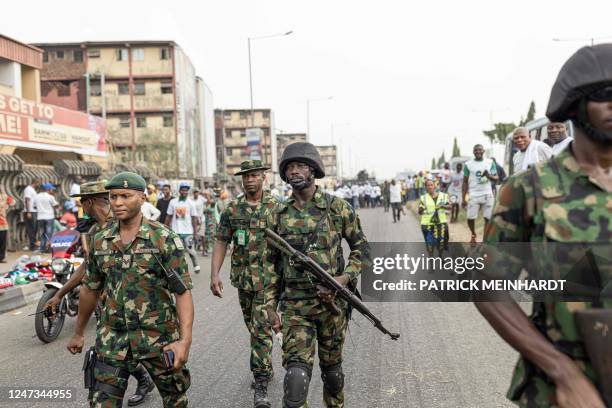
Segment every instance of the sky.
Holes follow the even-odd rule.
[[[331,144],[332,140],[339,145],[343,172],[346,176],[365,168],[379,178],[394,176],[399,171],[429,168],[432,157],[451,153],[454,137],[458,138],[462,154],[470,154],[474,143],[489,144],[481,131],[490,127],[491,120],[517,122],[527,112],[530,101],[536,102],[536,118],[544,115],[552,83],[563,63],[577,49],[590,43],[612,41],[612,28],[609,23],[612,5],[609,1],[467,1],[441,0],[428,2],[337,0],[281,1],[242,0],[208,1],[108,0],[85,7],[82,0],[11,2],[11,18],[3,19],[0,32],[23,42],[70,42],[108,40],[174,40],[188,54],[198,73],[212,90],[216,108],[249,108],[248,38],[294,31],[287,36],[252,41],[254,108],[272,108],[277,132],[306,132],[306,104],[310,98],[310,140],[316,144]]]

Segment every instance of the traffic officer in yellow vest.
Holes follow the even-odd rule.
[[[418,212],[421,216],[421,227],[422,231],[429,255],[432,257],[436,248],[441,257],[443,252],[448,249],[449,232],[446,214],[446,210],[450,209],[450,204],[448,194],[444,192],[437,192],[434,180],[428,179],[425,182],[426,193],[420,196],[418,208]]]

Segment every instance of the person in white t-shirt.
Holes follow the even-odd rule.
[[[452,223],[457,221],[460,206],[462,205],[462,196],[464,176],[463,167],[463,163],[457,163],[456,167],[456,171],[451,174],[450,179],[450,184],[447,191],[449,198],[451,206],[451,217],[450,222]]]
[[[185,248],[189,255],[193,263],[195,273],[200,273],[200,267],[194,247],[193,235],[197,231],[199,224],[199,219],[193,201],[188,198],[190,188],[189,184],[181,183],[179,187],[179,197],[173,198],[170,202],[167,209],[167,215],[165,219],[165,224],[171,227],[174,232],[176,232],[183,241]]]
[[[37,233],[37,213],[35,205],[35,202],[37,194],[37,190],[41,184],[39,180],[35,180],[24,189],[24,210],[26,229],[29,241],[29,247],[24,248],[24,251],[28,249],[32,251],[36,249]]]
[[[444,163],[444,167],[441,173],[441,179],[440,190],[443,192],[447,192],[448,189],[451,181],[451,174],[450,165],[447,161],[447,163]]]
[[[351,192],[352,204],[354,209],[358,209],[360,208],[359,203],[359,199],[360,189],[358,185],[354,183],[351,187]]]
[[[552,122],[547,125],[547,132],[549,145],[551,146],[553,156],[557,155],[567,148],[568,145],[572,142],[573,138],[568,137],[566,127],[564,123],[560,122]]]
[[[484,159],[484,147],[480,144],[476,144],[473,149],[474,159],[465,163],[464,170],[464,179],[462,188],[463,198],[463,207],[467,206],[467,223],[472,235],[470,242],[472,245],[476,245],[476,240],[475,221],[478,216],[480,209],[482,209],[485,223],[485,229],[492,215],[494,200],[491,181],[498,181],[496,165],[491,159]],[[469,201],[466,197],[469,192]]]
[[[400,220],[400,216],[402,200],[401,191],[401,186],[393,179],[390,186],[390,201],[392,209],[393,215],[393,222],[395,223]]]
[[[513,144],[520,150],[515,153],[513,159],[514,173],[522,172],[539,162],[549,160],[552,156],[552,149],[546,144],[537,140],[532,140],[528,128],[520,127],[513,132]]]
[[[374,205],[375,207],[381,205],[381,197],[382,191],[380,185],[379,186],[378,184],[373,187],[374,197]]]
[[[155,207],[152,203],[147,200],[145,200],[145,201],[141,207],[141,211],[144,217],[150,220],[157,221],[158,221],[161,214],[161,211]]]
[[[201,245],[203,251],[203,244],[206,232],[206,227],[205,229],[206,221],[204,211],[207,201],[207,200],[201,193],[199,188],[195,187],[194,186],[192,200],[195,207],[196,212],[199,222],[198,226],[194,234],[196,242],[196,249],[199,249]]]
[[[53,233],[54,221],[56,217],[56,210],[59,206],[59,204],[51,193],[55,188],[51,183],[44,183],[42,186],[42,191],[36,195],[35,204],[37,211],[37,219],[38,229],[40,236],[40,246],[36,252],[47,252],[48,250],[47,246]]]

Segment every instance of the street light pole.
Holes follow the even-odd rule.
[[[597,40],[602,40],[611,39],[612,37],[608,36],[606,37],[599,37],[579,38],[568,38],[564,39],[560,38],[553,38],[552,41],[559,42],[585,42],[589,41],[591,47],[594,46],[594,41]]]

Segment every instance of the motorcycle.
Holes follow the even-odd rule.
[[[80,257],[80,233],[75,230],[65,230],[54,234],[50,241],[52,260],[50,265],[54,275],[54,279],[45,283],[45,291],[38,303],[35,315],[35,328],[37,337],[45,343],[53,342],[59,335],[63,327],[66,315],[73,317],[78,314],[79,286],[64,296],[55,310],[45,309],[45,305],[67,282],[75,271],[85,260]]]

